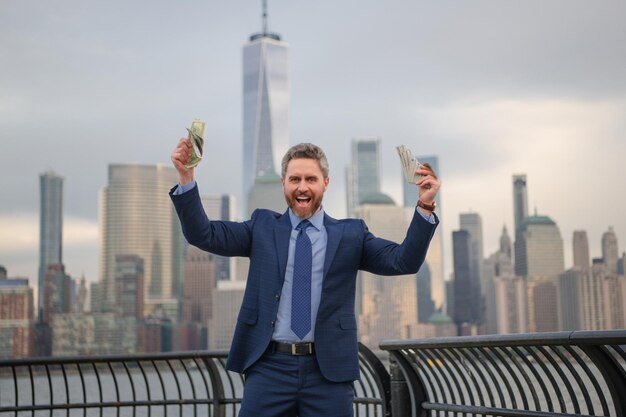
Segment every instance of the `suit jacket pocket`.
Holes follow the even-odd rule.
[[[357,328],[356,320],[355,316],[350,315],[346,315],[344,316],[340,316],[339,319],[339,323],[341,328],[345,330],[356,330]]]
[[[256,324],[258,317],[258,312],[256,309],[252,309],[244,307],[242,307],[238,316],[238,321],[249,325],[253,325]]]

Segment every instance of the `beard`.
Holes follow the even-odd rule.
[[[302,219],[308,219],[311,217],[320,209],[323,197],[323,194],[318,196],[308,193],[294,193],[290,195],[285,194],[285,199],[288,205],[297,216]],[[301,199],[299,201],[298,197],[304,197],[308,198],[307,202]]]

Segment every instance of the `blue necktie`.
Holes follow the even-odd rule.
[[[301,339],[308,334],[311,328],[311,284],[312,262],[312,244],[305,230],[312,224],[307,220],[302,220],[295,229],[299,231],[296,242],[295,249],[293,278],[292,295],[291,320],[291,328],[296,335]]]

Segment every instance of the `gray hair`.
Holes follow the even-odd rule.
[[[313,159],[318,161],[321,170],[324,178],[327,178],[329,173],[329,165],[324,151],[319,147],[310,143],[301,143],[291,147],[283,157],[281,167],[281,177],[285,178],[288,164],[292,159]]]

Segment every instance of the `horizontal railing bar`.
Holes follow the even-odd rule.
[[[446,411],[460,413],[467,413],[475,415],[485,415],[507,417],[602,417],[600,416],[591,416],[584,414],[574,414],[553,412],[517,410],[491,407],[477,406],[471,406],[435,403],[424,402],[421,405],[423,409],[437,411]]]
[[[213,405],[216,401],[212,399],[185,399],[183,400],[154,400],[134,401],[112,402],[82,403],[49,404],[31,405],[4,407],[0,407],[0,413],[11,412],[17,412],[48,410],[88,409],[97,408],[116,408],[139,407],[171,406],[190,405]],[[227,404],[238,403],[242,400],[238,398],[226,398],[219,400],[220,404]]]
[[[114,362],[137,361],[189,359],[198,358],[227,358],[228,354],[228,350],[215,350],[211,351],[190,351],[144,354],[122,355],[77,356],[49,357],[26,358],[1,360],[0,366],[4,367],[11,366],[22,366],[49,365],[83,363],[101,363]]]
[[[626,330],[599,330],[597,331],[576,331],[572,333],[571,341],[578,345],[594,344],[595,345],[601,344],[602,345],[621,345],[626,343]]]
[[[355,397],[353,402],[356,403],[366,405],[382,405],[383,401],[380,399],[369,398],[361,397]]]
[[[610,331],[583,331],[561,332],[531,333],[492,335],[466,336],[443,337],[419,339],[391,340],[384,340],[378,345],[382,350],[417,349],[453,347],[469,348],[474,347],[501,347],[514,345],[519,346],[536,346],[541,345],[545,346],[590,344],[615,345],[626,344],[626,330],[612,330]]]

